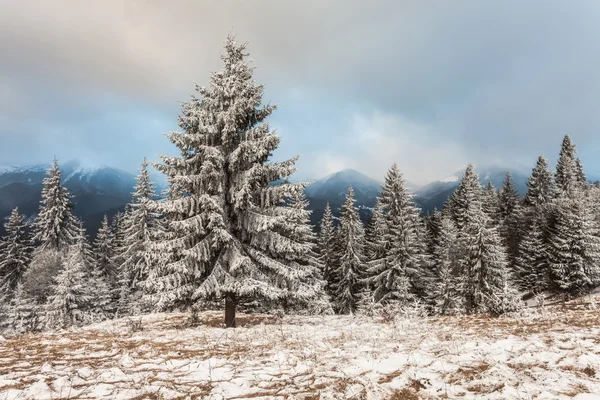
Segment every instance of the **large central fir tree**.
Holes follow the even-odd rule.
[[[276,109],[273,105],[262,105],[263,86],[255,84],[252,68],[247,61],[246,46],[237,44],[231,36],[226,41],[222,70],[213,74],[209,87],[196,87],[198,96],[183,104],[179,121],[180,131],[168,134],[169,140],[179,148],[180,155],[176,157],[162,156],[163,163],[156,166],[177,189],[178,195],[157,203],[157,211],[168,218],[165,236],[153,247],[158,265],[152,279],[158,303],[189,307],[199,299],[211,297],[225,298],[225,323],[227,327],[235,326],[235,306],[243,298],[263,297],[272,301],[289,297],[291,288],[298,288],[312,272],[297,262],[298,255],[307,254],[313,245],[296,238],[300,223],[294,208],[286,206],[286,202],[305,187],[301,184],[290,184],[286,178],[295,171],[295,158],[282,162],[268,162],[280,139],[264,120]]]

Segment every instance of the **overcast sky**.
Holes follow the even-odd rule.
[[[280,106],[270,121],[282,138],[276,157],[281,159],[300,154],[299,177],[319,177],[349,166],[381,180],[386,169],[396,160],[408,179],[416,183],[427,183],[462,168],[467,162],[533,165],[540,152],[555,161],[563,134],[571,133],[587,170],[600,172],[600,1],[552,1],[424,1],[304,0],[300,1],[110,0],[96,1],[64,0],[44,1],[0,0],[0,165],[48,162],[54,153],[61,159],[79,158],[90,164],[106,164],[134,171],[144,156],[155,159],[157,154],[175,151],[162,133],[175,129],[181,100],[187,100],[195,82],[207,85],[211,71],[219,69],[223,43],[228,33],[236,33],[238,41],[249,41],[248,50],[255,61],[257,81],[266,85],[265,100]]]

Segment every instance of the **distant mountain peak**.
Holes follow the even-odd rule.
[[[339,171],[334,172],[318,180],[323,181],[333,178],[337,178],[358,177],[364,177],[370,179],[372,179],[365,174],[351,168],[347,168]]]

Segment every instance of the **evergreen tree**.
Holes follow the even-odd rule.
[[[594,214],[593,191],[588,189],[580,162],[576,158],[575,146],[567,135],[563,141],[556,173],[556,181],[558,189],[558,193],[551,207],[548,228],[548,248],[550,277],[553,289],[571,295],[577,295],[588,292],[591,288],[597,285],[599,279],[600,243],[597,218]]]
[[[115,274],[119,274],[120,267],[123,263],[123,253],[125,249],[125,234],[127,218],[126,219],[127,209],[122,212],[117,212],[113,218],[111,225],[112,237],[113,241],[112,246],[112,258],[110,262],[113,265]]]
[[[50,328],[63,328],[82,323],[87,320],[87,316],[84,310],[88,305],[91,299],[88,289],[85,285],[87,273],[87,268],[83,248],[79,245],[75,245],[70,248],[61,271],[56,277],[52,290],[53,294],[49,298],[46,306],[45,325]]]
[[[425,217],[425,223],[427,234],[427,254],[433,254],[434,249],[438,242],[438,240],[441,234],[442,226],[442,221],[443,217],[442,212],[435,208],[432,213]]]
[[[435,312],[443,315],[459,313],[463,310],[463,300],[461,297],[458,274],[460,266],[460,247],[458,244],[458,232],[454,224],[448,217],[440,218],[439,229],[439,233],[432,249],[432,257],[433,277],[431,289],[428,295],[433,305]]]
[[[23,275],[31,260],[31,248],[28,241],[27,228],[24,221],[24,216],[18,212],[18,208],[14,208],[12,212],[4,226],[6,231],[6,235],[2,239],[0,243],[0,296],[3,294],[8,294],[14,290],[18,282],[22,279]]]
[[[575,166],[576,176],[577,182],[584,186],[587,184],[587,181],[585,173],[583,169],[583,166],[580,159],[576,158],[575,162]]]
[[[77,234],[77,222],[72,213],[73,204],[71,202],[71,196],[66,189],[61,184],[61,178],[62,172],[59,168],[56,158],[54,158],[52,167],[47,171],[47,176],[43,181],[42,199],[39,214],[34,224],[34,235],[33,240],[39,249],[46,249],[61,250],[66,248],[73,243]]]
[[[309,204],[303,190],[297,192],[290,198],[288,210],[294,212],[287,215],[290,224],[280,227],[281,234],[296,243],[303,243],[307,244],[303,251],[294,250],[287,255],[287,264],[293,269],[301,272],[301,277],[297,279],[287,279],[278,276],[279,287],[288,291],[288,296],[282,299],[286,309],[300,312],[321,313],[329,313],[331,309],[326,290],[327,285],[321,274],[322,266],[319,262],[316,250],[316,236],[310,223],[310,215],[312,211],[307,209]]]
[[[180,221],[187,217],[175,211],[165,212],[164,210],[154,219],[153,236],[149,255],[153,266],[144,285],[145,303],[152,305],[155,311],[162,311],[172,309],[187,302],[188,297],[183,297],[180,292],[172,289],[178,287],[179,282],[169,282],[165,278],[173,277],[177,279],[189,276],[185,270],[175,272],[170,270],[170,266],[175,265],[181,256],[175,251],[164,251],[165,246],[172,250],[178,248],[172,244],[179,238],[177,232],[170,227],[176,221]],[[168,178],[169,186],[163,193],[163,197],[166,201],[173,202],[186,196],[182,189],[174,182],[172,178]],[[126,286],[122,286],[123,296],[130,292]],[[128,282],[128,277],[123,280]],[[127,307],[119,307],[123,310]]]
[[[553,173],[548,168],[548,161],[540,155],[527,183],[528,190],[523,201],[524,206],[523,217],[520,222],[525,233],[519,246],[519,255],[517,264],[517,273],[520,289],[538,293],[548,288],[549,276],[549,256],[548,249],[550,242],[549,222],[552,215],[552,205],[556,192]]]
[[[523,235],[522,225],[523,221],[523,214],[518,193],[514,185],[510,172],[507,171],[503,186],[500,190],[498,196],[499,202],[499,213],[500,223],[499,232],[507,251],[507,259],[509,267],[512,271],[516,271],[517,267],[517,262],[519,255],[519,245]]]
[[[383,208],[381,204],[381,199],[378,197],[365,231],[365,255],[367,260],[371,261],[382,258],[385,253],[385,248],[384,239],[386,228],[386,223]]]
[[[381,196],[381,205],[385,213],[386,227],[383,239],[384,253],[382,258],[370,262],[368,270],[369,280],[373,288],[373,295],[376,302],[387,303],[391,302],[398,303],[403,306],[414,300],[418,290],[425,286],[421,281],[425,275],[422,256],[424,252],[423,246],[425,239],[421,233],[419,210],[412,201],[412,195],[404,186],[404,180],[396,164],[394,164],[386,175],[385,182]]]
[[[33,298],[29,297],[22,284],[18,282],[15,287],[14,291],[9,303],[6,324],[6,328],[10,331],[16,334],[22,334],[26,332],[35,331],[38,327],[38,315],[37,311],[39,306]]]
[[[353,189],[350,187],[347,192],[346,199],[341,211],[340,223],[336,239],[337,257],[337,267],[334,273],[336,277],[337,284],[335,288],[334,304],[338,312],[343,314],[352,313],[356,311],[362,288],[360,282],[364,275],[364,252],[363,245],[364,235],[362,223],[357,209],[354,204],[355,202]]]
[[[483,210],[486,214],[493,225],[497,225],[499,223],[501,214],[500,205],[500,198],[498,192],[491,181],[489,181],[483,192],[482,203]]]
[[[481,201],[480,197],[481,187],[478,177],[474,170],[474,166],[470,164],[463,175],[459,186],[451,198],[449,207],[450,215],[455,223],[459,231],[464,229],[468,225],[474,222],[470,219],[475,215],[473,212],[473,208],[481,208]]]
[[[101,321],[113,315],[114,311],[113,296],[112,288],[109,284],[109,279],[105,274],[105,270],[101,269],[100,264],[96,263],[86,283],[88,292],[92,294],[89,305],[87,310],[90,314],[91,319],[95,321]]]
[[[460,289],[464,302],[466,313],[487,312],[497,313],[499,309],[499,299],[503,299],[501,304],[508,303],[514,304],[518,303],[516,298],[504,298],[510,294],[505,291],[509,274],[507,270],[506,252],[496,228],[490,223],[489,218],[483,211],[481,200],[482,192],[477,175],[469,167],[463,177],[463,181],[459,187],[460,211],[458,221],[462,223],[458,233],[458,240],[461,246],[460,269]]]
[[[80,251],[83,257],[85,269],[88,274],[91,273],[94,268],[95,262],[95,256],[93,250],[92,245],[89,240],[85,229],[81,220],[76,219],[77,223],[77,227],[75,241],[73,245],[76,248]]]
[[[501,268],[497,277],[495,277],[495,287],[491,294],[487,307],[488,311],[493,315],[497,316],[508,313],[517,311],[522,309],[523,305],[518,292],[516,288],[515,288],[513,276],[508,268]]]
[[[548,162],[543,156],[539,156],[537,162],[527,183],[528,190],[524,198],[523,204],[527,207],[531,207],[535,208],[539,211],[550,203],[554,198],[556,193],[553,174],[549,171]]]
[[[136,180],[135,191],[132,193],[133,197],[129,212],[126,218],[126,228],[124,232],[124,241],[123,262],[120,268],[126,270],[126,274],[130,280],[129,285],[133,292],[139,291],[141,287],[141,283],[145,281],[152,267],[151,259],[149,255],[150,249],[150,245],[152,238],[151,229],[153,222],[157,215],[153,210],[153,206],[151,203],[156,196],[154,189],[154,184],[151,182],[146,159],[144,158],[141,167],[140,172]]]
[[[457,212],[458,203],[457,205],[458,190],[455,190],[446,200],[443,205],[441,212],[442,217],[449,217],[455,220],[457,216],[458,210]]]
[[[554,289],[573,295],[579,295],[587,292],[598,284],[600,256],[600,241],[597,224],[588,203],[579,197],[571,199],[562,196],[554,209],[549,248],[549,266]]]
[[[541,223],[540,219],[534,216],[529,222],[526,233],[520,244],[518,264],[517,271],[519,287],[523,290],[538,293],[546,289],[547,285],[548,272],[549,264],[547,250],[547,244],[545,239],[544,228]]]
[[[110,286],[112,303],[115,313],[120,316],[130,314],[124,311],[129,301],[129,295],[130,291],[128,286],[130,281],[129,276],[124,276],[124,271],[121,267],[124,262],[123,256],[125,249],[125,233],[127,220],[126,216],[128,208],[126,207],[124,211],[116,213],[111,222],[112,242],[112,255],[110,262],[114,275],[112,281],[107,282]],[[127,284],[126,296],[121,300],[121,295],[124,289],[123,284]]]
[[[518,211],[520,202],[517,190],[516,189],[510,172],[506,172],[505,179],[503,185],[498,194],[499,214],[501,220],[506,220],[511,216]]]
[[[116,280],[117,272],[114,264],[113,263],[115,254],[114,247],[114,236],[110,226],[106,215],[105,214],[101,226],[98,231],[94,242],[95,266],[94,271],[98,271],[100,275],[105,277],[107,282],[112,284]]]
[[[331,209],[329,203],[327,203],[325,209],[320,225],[320,229],[318,237],[318,242],[319,262],[323,269],[322,274],[323,278],[327,283],[327,293],[332,296],[332,289],[335,285],[333,270],[334,270],[336,261],[335,254],[335,232],[332,219]]]
[[[572,197],[579,187],[578,178],[578,174],[576,162],[576,152],[575,145],[573,144],[569,135],[565,135],[560,152],[559,159],[557,163],[555,178],[557,189],[560,195],[565,195],[569,197]]]
[[[276,109],[270,105],[262,106],[263,86],[254,84],[253,69],[248,63],[244,45],[237,45],[233,38],[229,36],[222,59],[225,67],[212,75],[210,88],[196,87],[200,97],[183,104],[179,124],[182,131],[169,134],[169,139],[181,150],[178,157],[162,156],[163,163],[155,167],[166,174],[181,191],[182,197],[157,203],[157,211],[163,215],[169,215],[168,232],[176,238],[159,238],[152,252],[167,254],[153,283],[159,302],[189,306],[201,298],[213,297],[224,298],[226,303],[225,322],[227,327],[235,325],[235,308],[239,298],[260,296],[270,301],[288,297],[288,290],[274,284],[282,279],[288,281],[301,280],[304,272],[286,264],[292,254],[303,254],[311,243],[295,242],[282,233],[291,231],[294,223],[289,217],[296,212],[285,205],[285,199],[293,196],[302,186],[285,181],[277,186],[271,183],[284,179],[294,172],[296,158],[278,163],[267,161],[281,140],[270,129],[265,119]]]

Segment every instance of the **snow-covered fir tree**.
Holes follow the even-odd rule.
[[[317,240],[320,266],[322,266],[322,275],[327,284],[326,289],[328,294],[332,296],[332,288],[335,284],[333,271],[335,267],[336,258],[335,255],[335,231],[332,218],[332,212],[329,203],[327,203],[320,224],[320,229]]]
[[[275,110],[275,106],[262,104],[264,87],[253,82],[253,68],[247,62],[246,46],[237,44],[232,36],[226,42],[222,69],[212,75],[209,87],[197,87],[198,96],[183,104],[179,120],[180,132],[172,132],[168,136],[181,152],[177,157],[162,156],[163,163],[155,166],[181,189],[182,197],[157,203],[157,211],[163,215],[171,215],[168,230],[176,235],[173,239],[159,240],[153,250],[153,254],[165,254],[165,261],[156,260],[160,269],[153,284],[160,302],[188,306],[199,299],[208,297],[225,298],[226,307],[225,320],[226,326],[235,326],[235,308],[239,298],[260,296],[272,300],[289,297],[289,290],[277,285],[282,279],[289,282],[301,280],[305,273],[287,264],[293,254],[304,253],[310,244],[293,241],[282,232],[293,231],[291,215],[296,212],[285,205],[285,200],[301,190],[304,186],[287,182],[276,185],[272,183],[286,178],[295,171],[295,158],[281,162],[268,162],[280,140],[265,120]]]
[[[94,271],[98,271],[100,275],[104,276],[107,282],[111,284],[116,281],[117,273],[115,266],[113,263],[115,254],[114,247],[114,235],[110,225],[106,213],[98,230],[94,243],[95,266]]]
[[[499,232],[501,236],[507,252],[507,259],[509,266],[512,271],[516,271],[517,267],[517,262],[519,255],[519,245],[523,235],[523,211],[521,205],[520,199],[510,172],[506,172],[504,183],[498,194],[499,214]]]
[[[364,235],[363,226],[357,209],[355,205],[354,192],[351,186],[346,195],[346,200],[341,209],[340,223],[336,237],[336,268],[334,272],[336,284],[334,295],[334,306],[339,313],[346,314],[355,312],[359,302],[362,288],[361,281],[364,277],[365,272],[364,251]]]
[[[294,213],[288,216],[290,224],[280,227],[280,233],[294,242],[307,244],[302,252],[295,249],[287,255],[287,264],[295,270],[301,271],[301,277],[297,279],[279,279],[280,287],[288,291],[288,296],[280,299],[286,310],[294,310],[298,312],[319,313],[331,313],[331,308],[326,289],[327,284],[322,275],[322,266],[318,259],[316,248],[317,239],[310,222],[310,216],[312,211],[308,209],[309,201],[305,198],[304,189],[295,193],[289,201],[288,209]]]
[[[503,184],[498,193],[498,202],[500,217],[501,220],[505,220],[515,213],[518,210],[520,202],[519,196],[510,172],[506,171],[505,178]]]
[[[549,256],[548,252],[549,240],[549,233],[548,224],[551,213],[551,207],[556,193],[553,173],[549,170],[548,162],[543,156],[539,156],[527,183],[528,188],[523,201],[523,215],[520,222],[523,227],[524,234],[519,245],[519,253],[517,265],[517,272],[519,287],[523,290],[535,293],[542,292],[548,288],[549,272]]]
[[[152,201],[156,198],[154,188],[154,184],[151,182],[146,159],[144,158],[138,175],[136,179],[136,185],[132,194],[132,201],[129,207],[129,212],[126,217],[126,227],[124,233],[124,239],[123,262],[120,268],[127,271],[130,280],[129,284],[133,291],[139,291],[141,283],[147,278],[152,265],[149,255],[152,236],[151,230],[153,221],[157,216],[153,209]]]
[[[523,308],[524,305],[520,297],[520,295],[515,285],[514,275],[509,268],[503,268],[498,271],[498,276],[494,275],[494,288],[491,292],[491,295],[487,305],[488,312],[495,316],[518,311]]]
[[[489,218],[492,224],[497,225],[500,220],[500,201],[498,192],[491,181],[489,181],[483,191],[482,198],[482,204],[483,210]]]
[[[156,197],[153,183],[150,179],[147,160],[144,158],[137,176],[131,203],[127,207],[125,213],[119,216],[118,227],[120,237],[117,237],[116,260],[121,262],[116,268],[116,280],[117,314],[122,315],[134,315],[151,308],[144,297],[146,285],[146,281],[150,275],[154,265],[151,253],[151,245],[153,238],[153,229],[158,215],[155,211],[154,201]]]
[[[14,208],[4,226],[7,234],[0,240],[0,296],[7,295],[14,290],[18,282],[22,279],[23,275],[31,260],[31,253],[32,249],[29,242],[27,229],[23,215],[19,213],[18,208]]]
[[[427,235],[427,254],[433,254],[435,248],[438,242],[438,240],[441,234],[443,216],[441,211],[435,208],[430,215],[425,216],[425,224]]]
[[[576,178],[578,183],[585,185],[587,182],[586,176],[580,158],[576,158],[575,163]]]
[[[113,289],[111,286],[111,282],[109,277],[105,275],[105,270],[101,269],[100,265],[97,262],[86,280],[86,285],[91,297],[86,310],[90,315],[90,319],[94,321],[102,321],[112,316],[115,311],[115,306],[113,296]]]
[[[557,164],[556,181],[558,193],[551,207],[548,228],[548,241],[549,269],[552,289],[572,295],[579,295],[588,291],[599,283],[600,242],[597,218],[594,214],[593,197],[584,180],[581,164],[577,162],[575,146],[568,135],[564,138]]]
[[[532,172],[528,179],[527,186],[528,190],[524,197],[523,204],[527,207],[532,207],[537,208],[547,206],[554,198],[556,193],[553,173],[549,169],[548,161],[544,156],[540,155]]]
[[[85,310],[92,299],[90,295],[89,289],[86,285],[86,278],[88,274],[85,257],[83,249],[80,245],[73,245],[69,250],[64,260],[61,271],[55,278],[52,288],[52,294],[48,300],[44,321],[45,326],[49,328],[63,328],[83,323],[88,320],[88,316]]]
[[[468,225],[474,222],[472,219],[475,215],[472,209],[481,207],[481,201],[480,197],[481,187],[478,177],[474,170],[474,166],[470,164],[463,175],[459,186],[450,199],[448,205],[448,211],[459,230],[463,230]]]
[[[461,296],[459,283],[460,253],[460,247],[458,244],[458,232],[452,220],[448,217],[439,218],[439,233],[432,249],[432,261],[433,277],[428,296],[435,312],[442,315],[449,314],[456,314],[462,312],[464,300]]]
[[[160,214],[158,213],[153,225],[153,242],[151,243],[149,255],[153,266],[149,273],[144,285],[145,303],[152,305],[153,309],[157,311],[163,311],[171,309],[183,304],[189,306],[189,298],[176,295],[170,290],[175,287],[180,283],[164,281],[165,275],[177,278],[186,275],[182,270],[180,275],[175,274],[169,268],[172,263],[176,263],[182,256],[172,249],[177,247],[170,248],[174,251],[164,251],[165,243],[169,243],[174,240],[178,240],[179,234],[173,229],[171,229],[173,222],[181,220],[188,216],[174,211],[166,212],[163,210]],[[162,193],[164,201],[173,202],[178,200],[186,195],[178,185],[174,182],[172,178],[168,178],[168,188]],[[122,287],[122,290],[128,290],[127,287]]]
[[[381,198],[378,197],[365,230],[365,255],[367,260],[370,261],[381,259],[385,253],[385,247],[384,238],[386,230],[386,222],[383,208],[381,202]]]
[[[544,220],[534,216],[528,222],[526,232],[519,246],[519,257],[517,261],[517,271],[518,283],[521,290],[535,293],[539,293],[547,288],[549,272],[549,263],[547,251],[547,246],[543,224]]]
[[[47,176],[43,181],[42,199],[39,213],[34,224],[34,232],[33,241],[36,245],[38,249],[45,249],[62,250],[74,243],[74,239],[77,235],[77,222],[72,213],[73,205],[71,201],[71,196],[66,188],[62,186],[61,181],[62,172],[59,168],[57,159],[54,158],[52,167],[47,171]]]
[[[462,182],[458,189],[461,208],[459,208],[458,221],[462,223],[458,231],[458,240],[460,244],[460,290],[464,301],[464,305],[466,313],[487,312],[499,313],[500,305],[512,304],[518,305],[518,298],[512,298],[506,286],[509,282],[509,274],[506,257],[506,252],[496,228],[490,222],[489,218],[483,210],[481,201],[482,193],[478,178],[470,165],[462,179],[468,182]]]
[[[600,241],[597,222],[588,203],[581,194],[573,198],[560,197],[553,211],[552,223],[550,229],[550,243],[548,247],[549,259],[549,267],[554,290],[564,292],[573,295],[579,295],[587,292],[598,284],[600,259]]]
[[[555,178],[556,188],[561,196],[565,196],[572,197],[579,188],[580,184],[578,180],[578,172],[576,162],[576,149],[569,135],[565,135],[562,144],[556,168]]]
[[[10,332],[16,334],[22,334],[26,332],[34,331],[39,328],[39,311],[40,305],[31,297],[27,293],[23,288],[22,282],[18,282],[16,285],[9,302],[7,309],[5,328]]]
[[[115,272],[118,276],[119,271],[119,267],[123,264],[123,254],[125,247],[125,233],[127,220],[126,216],[127,212],[127,207],[124,211],[116,213],[111,222],[112,242],[112,251],[113,253],[111,263],[114,266]]]
[[[84,264],[87,272],[91,272],[95,263],[95,257],[92,245],[87,235],[86,230],[83,224],[83,221],[76,219],[77,223],[77,228],[73,246],[74,246],[80,250],[83,256],[84,260]]]
[[[419,281],[425,279],[425,274],[422,257],[424,250],[424,237],[420,236],[420,211],[412,201],[412,195],[404,185],[404,180],[396,164],[394,164],[387,173],[381,196],[381,205],[384,211],[386,226],[382,240],[384,248],[383,257],[370,262],[367,273],[373,290],[374,301],[384,303],[392,302],[404,306],[413,301],[420,287],[424,286]]]

